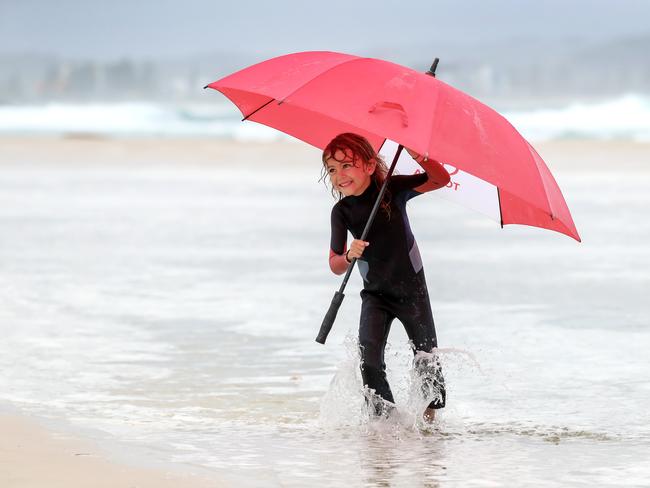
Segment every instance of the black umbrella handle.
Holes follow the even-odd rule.
[[[315,340],[320,344],[324,344],[336,318],[339,308],[344,298],[344,294],[338,291],[334,295],[329,308],[324,318],[319,331],[318,335]]]
[[[339,291],[335,293],[329,308],[321,325],[316,341],[321,344],[324,344],[336,318],[339,309],[344,297],[344,291],[352,271],[358,258],[353,258],[350,265],[347,270]],[[400,144],[393,159],[392,163],[382,185],[378,196],[375,202],[360,239],[361,241],[366,239],[387,188],[387,185],[393,173],[394,169],[404,147]]]

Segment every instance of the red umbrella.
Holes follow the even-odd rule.
[[[531,145],[499,114],[485,105],[435,78],[436,60],[427,75],[386,61],[330,52],[303,52],[277,57],[252,66],[208,85],[221,92],[237,105],[246,120],[252,120],[280,130],[322,149],[339,133],[352,132],[365,136],[377,151],[389,140],[399,144],[391,165],[360,239],[365,240],[378,209],[389,179],[405,146],[454,168],[453,174],[462,172],[464,182],[462,196],[480,210],[489,205],[491,196],[501,224],[518,223],[551,229],[580,240],[563,197],[549,170]],[[343,292],[355,263],[353,259],[323,321],[316,341],[324,344],[344,297]]]
[[[277,57],[249,67],[207,85],[221,92],[239,108],[245,118],[275,128],[322,149],[337,135],[344,132],[354,132],[366,137],[378,152],[386,140],[392,140],[421,154],[451,166],[476,180],[481,180],[495,189],[494,194],[501,224],[524,224],[561,232],[579,241],[579,236],[559,187],[542,159],[533,148],[504,117],[472,97],[431,76],[387,61],[332,52],[303,52]]]

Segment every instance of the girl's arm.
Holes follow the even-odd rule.
[[[332,250],[330,248],[329,264],[331,271],[336,274],[340,275],[346,272],[348,267],[350,263],[347,261],[345,252],[347,251],[344,247],[344,253],[341,255],[337,254]]]
[[[446,186],[450,181],[450,175],[439,162],[431,159],[427,159],[413,151],[407,148],[405,148],[411,156],[425,171],[427,175],[427,182],[413,189],[420,193],[436,190]]]
[[[332,208],[331,217],[331,235],[330,242],[329,265],[332,272],[338,275],[342,274],[346,272],[349,264],[345,256],[347,249],[347,229],[344,218],[338,205],[336,205]]]

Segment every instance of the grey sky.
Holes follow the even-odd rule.
[[[459,0],[375,1],[334,0],[314,2],[286,0],[268,1],[168,0],[114,1],[74,0],[0,0],[0,53],[36,51],[72,57],[111,59],[122,57],[180,57],[207,51],[234,51],[269,54],[315,49],[336,50],[359,53],[378,46],[436,43],[469,44],[511,39],[516,42],[522,39],[604,41],[616,38],[650,33],[650,0]]]

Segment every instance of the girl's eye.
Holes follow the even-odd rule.
[[[328,173],[332,174],[333,172],[334,174],[335,169],[333,168],[329,168],[328,171]]]
[[[349,163],[345,163],[342,165],[342,169],[343,168],[345,169],[350,167],[352,165]]]

